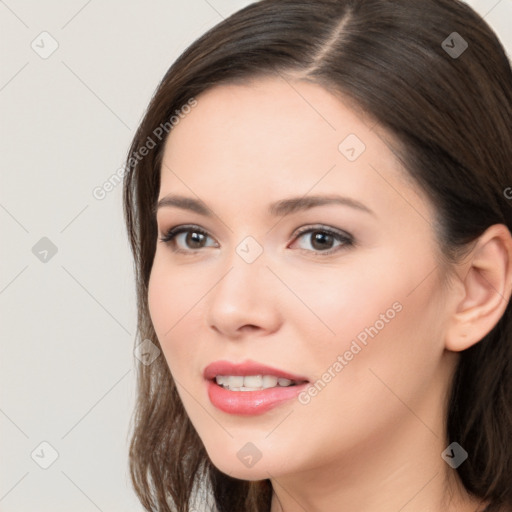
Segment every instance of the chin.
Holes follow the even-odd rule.
[[[257,481],[279,476],[290,471],[290,468],[283,468],[283,460],[279,460],[266,457],[264,453],[258,456],[249,445],[239,450],[234,454],[229,450],[223,452],[217,451],[211,455],[209,452],[209,457],[214,466],[223,473],[233,478],[249,481]]]
[[[235,462],[231,464],[226,464],[225,462],[218,464],[212,461],[215,467],[220,471],[230,477],[237,479],[248,481],[258,481],[268,479],[270,475],[274,476],[272,470],[257,463],[251,468],[240,467],[241,464]]]

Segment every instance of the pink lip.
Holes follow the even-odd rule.
[[[250,361],[237,364],[226,361],[217,361],[207,366],[202,374],[206,380],[209,399],[214,406],[224,412],[236,415],[254,415],[261,414],[275,407],[284,402],[292,399],[302,392],[309,383],[306,378],[258,363]],[[254,391],[230,391],[216,384],[215,379],[217,375],[245,376],[250,375],[272,375],[292,380],[300,384],[287,387],[277,387]]]

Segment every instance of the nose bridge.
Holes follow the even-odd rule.
[[[225,262],[225,270],[222,274],[223,276],[219,281],[212,294],[217,302],[221,301],[242,307],[246,307],[257,303],[258,298],[262,299],[260,286],[265,279],[263,273],[268,270],[265,266],[265,262],[262,256],[253,261],[249,262],[243,259],[238,253],[238,247]]]
[[[278,310],[274,301],[272,291],[269,287],[269,278],[271,274],[266,267],[266,259],[261,246],[254,240],[244,239],[225,261],[225,268],[220,279],[212,291],[208,301],[208,321],[210,326],[215,326],[217,330],[233,335],[239,329],[245,325],[249,325],[266,329],[273,329],[277,320]]]

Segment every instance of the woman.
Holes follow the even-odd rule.
[[[507,191],[512,183],[512,71],[502,46],[487,24],[465,4],[454,0],[261,0],[225,19],[190,46],[170,68],[156,91],[129,151],[124,195],[126,220],[136,263],[140,340],[159,347],[163,355],[139,365],[139,393],[130,453],[132,480],[146,510],[198,510],[192,499],[200,486],[207,486],[218,511],[386,512],[399,510],[464,512],[512,510],[512,336],[510,300],[512,285],[512,210]]]

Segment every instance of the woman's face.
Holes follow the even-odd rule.
[[[186,410],[215,466],[235,478],[253,480],[316,471],[348,460],[363,467],[379,455],[384,444],[398,450],[400,439],[435,441],[442,432],[442,403],[453,367],[444,348],[446,290],[437,258],[439,249],[433,231],[433,210],[423,194],[414,187],[372,122],[317,85],[268,78],[245,85],[221,85],[197,96],[198,105],[173,129],[165,145],[157,216],[159,236],[164,238],[170,229],[183,225],[189,229],[167,242],[158,241],[149,286],[149,306],[154,327]],[[279,386],[260,391],[238,389],[275,385],[280,372],[296,377],[296,386]],[[212,380],[220,374],[233,389],[223,389]],[[232,363],[233,367],[209,366],[218,361]],[[188,203],[169,200],[178,196],[189,199]],[[246,366],[242,363],[265,365],[271,369]],[[243,375],[263,378],[239,380]]]

